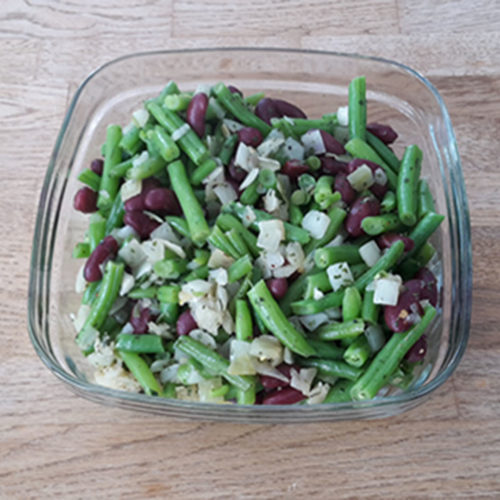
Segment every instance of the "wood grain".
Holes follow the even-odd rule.
[[[0,214],[0,230],[4,237],[0,250],[0,330],[3,336],[0,375],[0,499],[49,498],[239,498],[500,498],[500,307],[500,211],[498,207],[500,132],[500,10],[497,2],[379,0],[326,2],[317,0],[208,2],[200,0],[114,0],[85,2],[80,0],[5,0],[0,13]],[[41,364],[27,338],[26,305],[31,243],[39,194],[49,157],[69,99],[79,82],[98,65],[126,53],[164,48],[220,46],[227,45],[276,46],[357,52],[397,59],[425,73],[440,90],[450,111],[458,141],[470,203],[474,268],[471,339],[465,355],[454,376],[425,404],[402,416],[375,421],[292,425],[244,425],[181,421],[100,406],[73,395]]]

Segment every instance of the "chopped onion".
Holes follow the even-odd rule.
[[[198,385],[180,386],[176,386],[175,391],[176,395],[176,399],[187,401],[199,401],[199,398],[197,390]]]
[[[228,281],[228,273],[226,269],[222,267],[209,271],[209,279],[210,279],[214,281],[218,284],[222,286],[223,286],[227,285]]]
[[[283,356],[283,360],[285,364],[291,365],[294,363],[294,359],[292,351],[287,347],[284,348]]]
[[[276,219],[264,221],[259,222],[259,233],[257,241],[257,246],[269,252],[277,252],[281,241],[285,239],[285,230],[283,221]]]
[[[255,169],[251,170],[240,185],[240,190],[244,190],[245,189],[253,183],[257,178],[259,174],[259,170],[257,168],[253,168]]]
[[[132,165],[133,167],[137,167],[144,163],[145,161],[149,159],[149,155],[148,151],[144,151],[137,157],[132,159]]]
[[[285,139],[283,133],[277,129],[273,129],[267,136],[265,140],[257,147],[257,151],[258,155],[266,157],[273,153],[277,152],[280,147],[285,143]]]
[[[181,139],[184,135],[188,133],[191,128],[190,127],[188,123],[184,123],[182,126],[175,130],[174,131],[171,135],[172,140],[176,142]]]
[[[130,334],[134,333],[134,329],[133,325],[129,322],[127,322],[122,328],[120,332],[121,333],[126,334]]]
[[[209,99],[209,106],[213,111],[218,119],[220,120],[224,117],[226,113],[225,109],[221,106],[215,98],[211,97]]]
[[[318,313],[316,314],[306,315],[298,317],[300,321],[309,331],[313,331],[321,325],[328,322],[329,320],[328,316],[324,313]]]
[[[326,148],[322,136],[321,131],[317,129],[312,129],[314,130],[310,130],[301,136],[301,141],[305,148],[308,154],[320,155],[326,153]]]
[[[158,359],[152,362],[150,368],[153,373],[158,373],[160,372],[168,366],[170,362],[170,355],[166,355],[168,356],[164,359]]]
[[[285,142],[283,148],[283,152],[284,156],[288,159],[293,159],[301,161],[304,159],[304,146],[299,142],[291,137],[288,137]]]
[[[161,225],[151,232],[150,238],[154,240],[156,239],[169,241],[178,245],[180,244],[180,240],[175,232],[171,226],[168,222],[164,221]]]
[[[296,242],[289,242],[286,247],[285,254],[286,258],[290,264],[295,266],[301,273],[304,267],[305,255],[303,249],[300,243]]]
[[[246,171],[249,172],[254,169],[258,167],[258,157],[256,151],[242,142],[240,142],[236,151],[235,159],[234,161],[236,166],[239,166]]]
[[[234,259],[223,252],[219,249],[215,248],[212,252],[209,259],[207,264],[209,268],[218,268],[222,267],[226,269],[230,267],[233,262],[234,264]]]
[[[375,304],[395,306],[397,304],[399,296],[399,290],[402,283],[401,277],[397,275],[392,275],[388,275],[375,280],[375,292],[373,301]]]
[[[379,168],[375,170],[374,177],[375,184],[386,185],[388,180],[386,174],[384,170],[380,168]]]
[[[179,362],[174,364],[172,364],[161,371],[160,376],[160,380],[162,384],[164,384],[168,382],[173,383],[177,383],[181,382],[179,381],[177,373],[180,366]]]
[[[342,242],[343,244],[345,238],[344,237],[342,234],[338,234],[324,247],[334,247],[342,245]]]
[[[369,267],[373,267],[380,258],[381,257],[381,253],[380,249],[374,240],[370,240],[370,241],[363,245],[359,249],[359,254],[363,260]]]
[[[75,292],[79,294],[85,293],[84,292],[86,288],[87,284],[87,283],[84,277],[84,272],[85,264],[82,264],[77,274],[75,284]]]
[[[271,158],[264,157],[262,156],[258,156],[258,166],[261,170],[262,169],[266,168],[267,169],[275,172],[280,170],[281,166],[280,162]]]
[[[220,388],[222,385],[222,381],[221,377],[215,377],[208,379],[203,379],[198,382],[198,393],[200,402],[217,403],[224,403],[224,396],[220,395],[216,396],[213,396],[213,392]]]
[[[135,231],[131,226],[126,225],[120,228],[116,228],[111,231],[110,235],[113,236],[120,246],[127,240],[129,240],[132,236],[133,238],[137,237],[137,233]]]
[[[134,277],[130,274],[126,272],[124,272],[120,288],[119,295],[122,296],[126,295],[133,287],[135,283],[135,281]]]
[[[269,361],[272,366],[278,366],[283,360],[283,346],[274,336],[268,335],[262,335],[252,340],[250,345],[249,354],[262,362],[265,361]]]
[[[315,287],[313,290],[313,299],[315,300],[319,300],[324,297],[324,293],[322,291]]]
[[[327,268],[327,272],[328,278],[332,287],[333,291],[337,291],[343,287],[351,285],[354,281],[350,268],[347,262],[339,262],[333,264]]]
[[[199,83],[196,88],[194,92],[194,95],[202,93],[206,95],[207,97],[210,96],[211,90],[211,84]]]
[[[243,216],[242,222],[245,227],[249,227],[254,221],[255,223],[256,217],[255,213],[250,205],[246,205],[245,208]]]
[[[255,370],[258,374],[267,376],[272,377],[285,382],[289,382],[289,378],[282,374],[276,367],[272,366],[270,362],[261,362],[252,356],[251,360]]]
[[[315,210],[310,210],[304,217],[302,221],[302,228],[306,229],[314,239],[321,239],[325,234],[327,230],[330,223],[330,219],[325,213]]]
[[[348,106],[340,106],[337,110],[337,114],[336,114],[339,125],[346,127],[348,126],[348,121],[349,123],[348,116]]]
[[[287,278],[294,274],[295,273],[297,269],[295,266],[296,265],[288,264],[280,267],[272,271],[272,275],[276,278]]]
[[[147,110],[143,108],[140,108],[132,113],[132,119],[137,128],[144,128],[149,119],[149,114]]]
[[[305,403],[310,404],[319,404],[323,402],[327,395],[330,389],[330,385],[326,383],[319,381],[309,392],[309,396]]]
[[[223,166],[219,166],[207,176],[202,182],[205,186],[212,186],[218,184],[219,184],[225,181],[224,169]]]
[[[214,192],[220,201],[223,206],[230,203],[233,201],[237,200],[238,196],[233,187],[229,183],[225,182],[218,185],[213,188]]]
[[[161,242],[161,240],[156,239],[152,240],[147,240],[141,243],[141,247],[143,251],[146,256],[147,261],[154,265],[155,263],[164,259],[165,257],[165,248]]]
[[[81,304],[81,305],[78,310],[76,317],[73,319],[73,323],[75,330],[79,332],[82,328],[90,312],[91,307],[87,304]]]
[[[138,268],[146,259],[146,255],[140,243],[136,240],[132,239],[119,249],[118,255],[126,264],[134,270]]]
[[[347,177],[348,182],[350,183],[354,190],[359,192],[364,190],[368,188],[374,184],[374,180],[372,171],[367,165],[363,164],[350,174]]]
[[[257,373],[250,354],[250,343],[242,340],[232,339],[230,346],[230,365],[227,372],[231,375],[254,375]]]
[[[125,202],[130,199],[140,194],[142,189],[142,181],[140,180],[129,179],[123,183],[120,189],[120,195],[123,202]]]
[[[151,321],[147,323],[148,327],[148,332],[159,336],[168,339],[172,339],[173,335],[171,331],[171,326],[166,323],[158,323]]]
[[[216,341],[212,335],[201,329],[193,329],[188,335],[195,340],[210,348],[210,349],[215,350],[217,346]]]
[[[231,119],[225,118],[223,121],[223,123],[228,129],[231,133],[235,133],[244,128],[244,125],[236,121]]]
[[[271,272],[276,269],[280,267],[285,263],[285,259],[279,251],[275,252],[262,252],[261,256],[266,266]]]
[[[306,396],[308,396],[310,392],[311,385],[317,373],[317,368],[302,368],[298,371],[292,368],[290,372],[291,376],[290,386],[296,389]]]
[[[278,197],[276,195],[276,191],[273,189],[268,189],[263,199],[265,212],[272,213],[274,212],[278,209],[280,205],[280,201]]]
[[[167,240],[158,240],[168,249],[175,253],[180,257],[182,258],[186,258],[186,254],[181,246],[171,242]]]

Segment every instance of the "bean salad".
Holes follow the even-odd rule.
[[[367,122],[366,79],[361,76],[350,81],[347,105],[313,120],[293,103],[260,93],[244,96],[238,88],[222,83],[200,86],[193,92],[182,91],[170,81],[159,95],[143,103],[126,126],[108,125],[101,153],[77,178],[85,185],[74,196],[74,209],[90,216],[88,230],[74,249],[73,257],[84,260],[75,282],[83,302],[73,318],[77,344],[95,368],[96,384],[160,397],[213,403],[266,404],[313,404],[368,400],[391,388],[407,389],[415,380],[415,368],[425,361],[430,328],[439,309],[439,282],[430,267],[439,258],[429,239],[445,217],[437,213],[427,181],[420,176],[423,154],[417,144],[407,145],[400,160],[390,146],[399,137],[390,125]]]

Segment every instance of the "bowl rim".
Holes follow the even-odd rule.
[[[88,398],[118,405],[122,403],[144,403],[144,407],[140,408],[167,414],[169,410],[189,410],[182,417],[210,418],[213,413],[220,420],[222,408],[224,413],[223,419],[235,421],[238,416],[263,418],[285,414],[300,417],[319,412],[325,419],[341,410],[366,410],[411,403],[415,405],[446,382],[457,367],[465,351],[470,334],[472,286],[472,248],[470,236],[470,218],[461,163],[454,132],[448,111],[443,99],[434,85],[418,71],[402,63],[386,58],[354,53],[323,50],[271,47],[223,46],[215,47],[170,49],[129,53],[106,62],[90,72],[78,87],[68,107],[51,154],[39,200],[32,246],[28,295],[28,327],[30,339],[40,359],[56,376],[65,382],[76,392]],[[438,103],[444,121],[454,169],[455,186],[462,201],[462,215],[458,235],[458,245],[462,257],[459,268],[460,281],[463,285],[461,298],[467,306],[460,310],[461,341],[453,352],[445,368],[430,381],[412,390],[374,400],[313,405],[223,405],[215,403],[189,402],[115,390],[87,382],[71,375],[54,361],[41,343],[37,335],[38,326],[36,319],[38,273],[47,274],[49,284],[52,270],[51,256],[49,256],[49,271],[37,268],[40,258],[44,258],[44,245],[37,244],[42,240],[47,195],[52,182],[55,166],[67,128],[70,123],[76,106],[85,87],[99,74],[109,67],[129,59],[161,55],[211,52],[232,52],[241,53],[250,52],[300,54],[339,57],[364,60],[392,66],[414,77],[426,86]],[[51,351],[50,339],[47,334],[48,347]]]

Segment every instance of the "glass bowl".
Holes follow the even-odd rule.
[[[385,417],[407,410],[421,403],[450,377],[464,353],[469,333],[471,304],[471,277],[472,273],[469,216],[462,172],[454,134],[447,110],[440,95],[431,83],[411,68],[389,60],[330,52],[274,49],[221,48],[215,49],[163,51],[130,55],[114,60],[95,71],[79,87],[63,122],[48,168],[40,199],[33,244],[29,293],[29,324],[30,336],[36,351],[44,363],[75,392],[93,401],[172,416],[225,421],[261,422],[298,422]],[[447,218],[432,240],[441,258],[440,278],[442,287],[439,319],[434,322],[430,338],[431,349],[412,386],[406,391],[380,395],[373,401],[318,405],[266,406],[221,405],[173,400],[113,390],[91,383],[91,370],[74,342],[75,334],[69,315],[77,310],[81,299],[74,291],[75,278],[81,263],[71,257],[74,244],[80,240],[87,226],[87,218],[72,209],[72,199],[79,186],[77,175],[94,158],[99,156],[107,124],[112,123],[127,124],[132,111],[145,99],[156,95],[169,79],[175,80],[183,90],[194,89],[200,83],[214,84],[219,81],[235,85],[247,94],[262,91],[269,95],[289,100],[299,105],[311,118],[334,110],[347,103],[347,88],[350,80],[359,74],[367,77],[369,121],[389,122],[400,134],[399,145],[417,143],[424,152],[423,175],[428,178],[438,211]],[[396,153],[403,153],[396,145]]]

